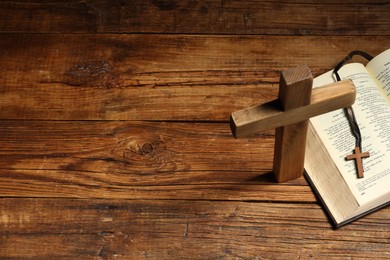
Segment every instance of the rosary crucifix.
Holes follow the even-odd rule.
[[[362,138],[359,126],[356,119],[352,106],[349,106],[344,109],[347,118],[353,135],[355,139],[355,144],[354,153],[349,155],[344,159],[349,160],[355,160],[358,176],[359,179],[364,177],[363,173],[363,169],[362,158],[367,158],[370,156],[369,152],[361,152],[362,146]],[[338,63],[333,71],[337,81],[342,80],[338,72],[344,64],[353,58],[353,56],[358,55],[363,57],[368,60],[372,60],[374,58],[369,54],[362,51],[355,50],[349,53],[342,61]]]
[[[263,131],[276,128],[275,147],[274,154],[273,171],[278,182],[281,182],[297,178],[303,175],[307,131],[309,118],[338,109],[348,107],[354,103],[356,95],[356,90],[352,80],[347,80],[341,81],[318,88],[312,89],[313,78],[309,69],[305,64],[292,69],[284,71],[281,74],[278,99],[268,103],[251,107],[232,113],[230,121],[231,129],[235,138],[243,137]],[[361,165],[361,157],[360,150],[355,150],[355,157],[357,165]],[[359,174],[362,174],[363,169],[358,167]]]

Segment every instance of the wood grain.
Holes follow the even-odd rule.
[[[339,230],[330,230],[324,214],[319,206],[312,204],[259,203],[237,202],[186,201],[102,200],[37,199],[1,199],[0,208],[2,215],[0,219],[1,232],[0,241],[0,257],[24,257],[74,259],[84,258],[107,259],[156,259],[162,256],[175,259],[255,258],[259,256],[266,258],[289,258],[293,255],[302,258],[347,258],[351,257],[385,259],[390,257],[388,249],[390,226],[389,218],[390,208],[384,209]]]
[[[58,122],[48,121],[16,121],[2,121],[0,132],[2,143],[0,150],[0,196],[13,197],[31,196],[36,197],[118,198],[161,199],[185,199],[283,201],[314,202],[315,198],[304,180],[300,179],[283,185],[276,185],[273,177],[269,175],[272,168],[273,132],[267,132],[255,138],[236,140],[231,136],[228,124],[137,122],[99,122],[77,121]]]
[[[292,1],[194,1],[188,0],[110,1],[106,0],[38,1],[0,1],[0,259],[246,259],[337,258],[348,259],[389,258],[389,207],[334,232],[304,178],[277,185],[271,173],[274,132],[269,131],[247,139],[234,140],[230,133],[228,123],[230,112],[276,99],[280,71],[306,63],[315,76],[329,70],[353,49],[362,50],[377,55],[389,46],[389,4],[385,1]]]
[[[238,0],[230,1],[209,0],[197,1],[186,0],[116,1],[101,0],[97,1],[88,0],[84,1],[0,1],[0,32],[86,33],[171,33],[214,34],[253,34],[278,35],[389,35],[390,18],[388,14],[390,9],[388,2],[384,0],[371,1],[367,0],[353,1],[295,1],[291,0],[283,2]]]
[[[279,71],[306,63],[315,75],[329,70],[352,49],[362,49],[375,55],[381,52],[389,40],[383,37],[301,37],[298,41],[295,37],[229,36],[150,35],[78,35],[6,34],[1,37],[0,48],[4,54],[0,56],[0,119],[83,120],[207,120],[228,121],[231,112],[275,99],[279,80]]]

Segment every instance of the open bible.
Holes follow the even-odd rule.
[[[364,151],[369,151],[371,156],[363,159],[364,178],[358,178],[355,161],[346,161],[346,156],[352,153],[355,143],[349,124],[343,109],[338,110],[310,119],[307,139],[305,161],[305,176],[322,203],[334,225],[339,227],[375,210],[390,204],[390,49],[375,57],[365,66],[360,63],[351,63],[343,66],[338,73],[342,79],[351,79],[356,87],[356,100],[353,106],[354,112],[361,131],[362,141],[362,147]],[[331,83],[335,81],[333,70],[314,79],[314,87]]]

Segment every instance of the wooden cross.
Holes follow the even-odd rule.
[[[365,152],[361,153],[360,149],[361,148],[357,146],[354,150],[355,153],[347,156],[346,158],[347,160],[351,160],[354,159],[356,164],[358,174],[358,178],[363,178],[364,176],[363,172],[365,171],[363,169],[362,158],[367,158],[370,156],[369,152]]]
[[[306,139],[309,118],[338,109],[350,106],[354,103],[356,95],[355,86],[351,80],[340,81],[332,84],[317,88],[312,90],[312,84],[313,78],[309,69],[305,64],[292,69],[281,72],[278,99],[267,103],[251,107],[235,112],[231,114],[230,123],[231,129],[235,138],[243,137],[263,131],[276,128],[275,147],[274,154],[273,171],[278,182],[281,182],[297,178],[303,175]]]

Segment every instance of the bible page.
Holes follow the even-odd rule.
[[[369,72],[376,81],[380,91],[387,101],[390,107],[390,49],[383,52],[374,58],[368,63],[366,67]]]
[[[352,153],[355,146],[355,139],[351,131],[347,118],[343,109],[338,110],[312,118],[311,121],[343,177],[360,205],[367,203],[377,198],[389,193],[390,173],[390,139],[388,134],[390,133],[390,113],[387,102],[377,88],[376,83],[362,64],[356,63],[352,63],[344,66],[340,69],[339,74],[342,79],[350,79],[354,82],[357,92],[355,104],[353,106],[355,114],[362,136],[362,152],[366,151],[370,152],[370,158],[363,158],[364,178],[357,178],[356,164],[354,160],[346,161],[346,156]],[[331,83],[335,81],[333,70],[314,79],[314,87]]]

